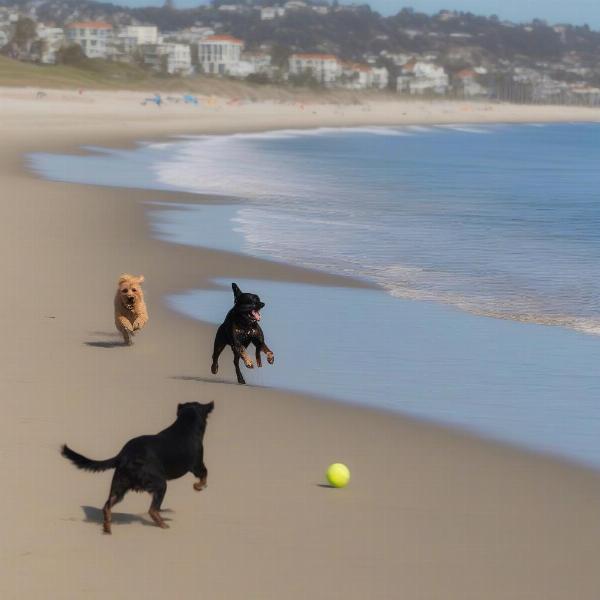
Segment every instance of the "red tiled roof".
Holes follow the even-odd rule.
[[[215,35],[209,36],[202,41],[207,41],[211,42],[216,41],[226,41],[232,43],[239,44],[243,45],[243,41],[234,37],[230,35],[223,34],[221,35]]]
[[[350,70],[357,71],[368,72],[372,70],[370,66],[365,64],[347,62],[349,63],[343,63],[343,67]]]
[[[457,77],[461,79],[472,78],[476,76],[476,72],[470,69],[463,69],[456,74]]]
[[[66,28],[69,29],[112,29],[112,25],[108,23],[99,21],[88,21],[86,22],[76,22],[68,24]]]
[[[291,56],[297,58],[309,60],[309,59],[324,60],[331,60],[340,61],[335,55],[328,54],[312,53],[298,53]]]
[[[408,73],[414,72],[414,68],[418,61],[414,58],[412,58],[401,67],[403,72]]]

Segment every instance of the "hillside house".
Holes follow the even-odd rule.
[[[198,60],[203,72],[208,74],[223,75],[232,74],[240,70],[239,64],[244,43],[241,40],[229,35],[213,35],[207,37],[198,43]]]
[[[443,95],[448,92],[449,84],[449,79],[443,67],[430,63],[413,59],[402,66],[401,73],[397,79],[397,91],[401,93],[407,93],[411,95],[421,95],[428,94]]]
[[[113,30],[112,25],[101,21],[71,22],[65,29],[65,34],[68,41],[80,45],[85,55],[89,58],[107,58],[109,54],[109,48]]]
[[[317,81],[326,86],[331,86],[335,84],[342,74],[342,67],[341,63],[337,57],[330,54],[308,53],[301,53],[297,54],[292,54],[289,58],[289,73],[293,75],[299,75],[305,73],[310,73]]]
[[[103,21],[79,21],[81,22],[71,23],[65,27],[65,35],[68,41],[80,45],[83,52],[88,58],[108,58],[110,51],[109,49],[113,31],[112,25]]]
[[[55,64],[57,52],[62,48],[65,43],[65,33],[62,28],[54,27],[50,27],[43,24],[38,24],[36,32],[38,37],[41,41],[39,59],[42,64]]]

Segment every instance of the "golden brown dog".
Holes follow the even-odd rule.
[[[148,315],[141,284],[144,280],[144,275],[136,276],[125,273],[119,277],[117,291],[114,304],[115,308],[115,324],[117,329],[123,336],[126,345],[132,345],[135,332],[139,330],[145,325],[148,320]]]

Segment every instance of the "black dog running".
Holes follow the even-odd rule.
[[[242,292],[236,283],[231,283],[234,295],[234,307],[228,312],[224,321],[218,329],[215,339],[211,370],[214,375],[218,372],[218,359],[225,346],[231,346],[234,356],[234,362],[238,383],[245,384],[238,362],[242,358],[247,368],[253,368],[252,360],[246,351],[249,344],[253,343],[256,349],[256,363],[258,367],[262,367],[261,352],[265,353],[269,364],[274,364],[274,354],[264,342],[264,334],[258,322],[261,317],[259,312],[265,305],[256,294]]]

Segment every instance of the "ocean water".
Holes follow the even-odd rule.
[[[600,467],[600,377],[597,370],[600,350],[600,123],[552,125],[507,125],[332,129],[180,138],[163,144],[143,144],[128,152],[93,148],[88,156],[69,157],[37,154],[29,158],[33,170],[59,180],[215,194],[239,200],[216,206],[188,205],[149,208],[152,234],[173,242],[224,249],[365,279],[380,289],[360,290],[253,281],[242,282],[267,300],[263,323],[278,357],[276,366],[247,372],[248,383],[296,389],[428,419]],[[170,300],[174,308],[192,317],[217,323],[232,302],[227,279],[221,292],[194,290]],[[231,378],[234,372],[225,353],[220,377]]]
[[[560,325],[592,333],[600,332],[600,124],[581,125],[450,127],[271,133],[187,140],[177,147],[171,159],[158,162],[154,169],[159,182],[188,190],[239,197],[249,201],[236,214],[235,225],[245,238],[245,252],[368,279],[398,297],[445,302],[476,313],[518,320]]]

